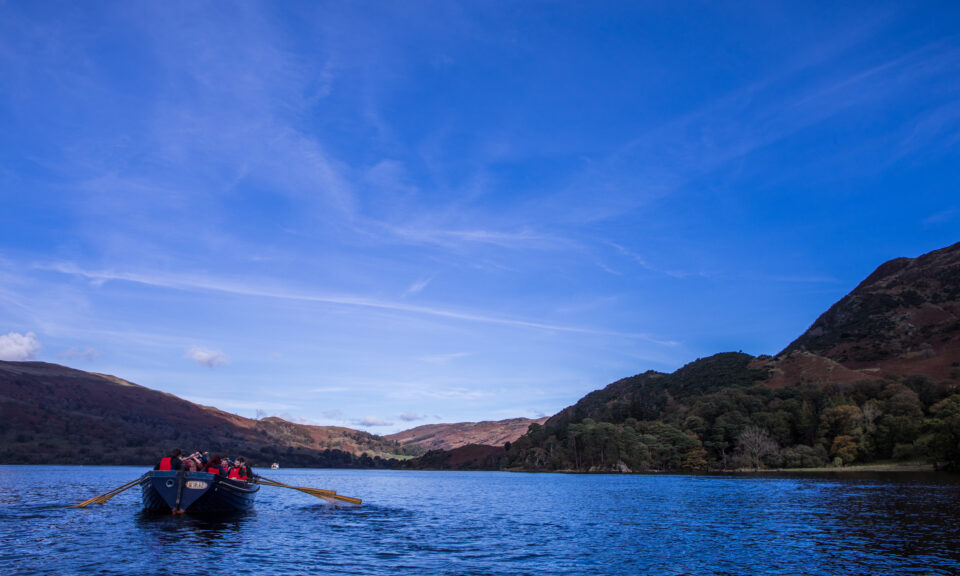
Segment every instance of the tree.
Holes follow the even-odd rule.
[[[857,441],[851,436],[845,435],[836,436],[831,447],[830,454],[836,458],[840,458],[844,465],[849,464],[856,460],[858,452],[858,446]]]
[[[927,427],[930,431],[923,439],[922,443],[924,450],[931,459],[936,467],[951,470],[960,470],[960,394],[956,394],[935,404],[931,409],[935,417],[928,420]]]
[[[764,456],[777,452],[778,446],[777,444],[770,436],[765,429],[754,425],[750,425],[743,429],[738,437],[737,444],[742,453],[746,456],[754,467],[755,471],[759,471],[761,460]]]

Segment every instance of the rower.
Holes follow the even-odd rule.
[[[160,462],[154,467],[154,470],[166,471],[179,470],[182,468],[181,455],[181,451],[178,447],[171,451],[171,455],[167,457],[161,458]]]

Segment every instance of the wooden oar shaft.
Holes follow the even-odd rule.
[[[106,493],[94,497],[82,503],[72,506],[73,507],[84,507],[90,504],[105,501],[115,495],[131,487],[139,481],[139,479],[114,489]]]
[[[292,486],[280,483],[272,482],[260,482],[260,484],[269,486],[293,489],[302,491],[312,493],[327,495],[331,496],[336,495],[336,491],[325,490],[321,489],[311,488]]]
[[[69,506],[76,508],[83,508],[93,503],[97,503],[101,504],[122,492],[141,482],[145,475],[140,477],[105,493],[97,496],[75,505]]]
[[[314,488],[293,486],[289,485],[261,476],[257,475],[257,481],[261,484],[276,487],[286,488],[295,490],[328,500],[337,500],[358,505],[363,504],[361,499],[338,495],[335,491],[326,490]]]

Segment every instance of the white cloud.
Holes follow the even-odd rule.
[[[28,332],[26,335],[13,332],[0,337],[0,360],[15,361],[22,361],[34,359],[41,348],[40,344],[33,332]]]
[[[399,415],[399,417],[402,421],[409,422],[420,420],[424,420],[428,417],[426,415],[422,415],[412,412],[405,412]]]
[[[352,424],[362,426],[372,427],[387,426],[392,426],[394,422],[385,421],[375,416],[365,416],[364,418],[352,420]]]
[[[227,357],[220,351],[206,349],[201,347],[193,346],[187,352],[185,357],[194,360],[199,365],[212,368],[224,365],[228,363]]]

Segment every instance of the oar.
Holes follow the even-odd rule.
[[[358,505],[362,503],[361,499],[338,495],[335,491],[313,488],[292,486],[262,477],[258,477],[259,483],[263,485],[292,489],[296,490],[321,498],[329,500],[338,500]]]
[[[357,505],[362,503],[361,499],[339,495],[334,491],[313,488],[292,486],[258,475],[254,475],[258,482],[264,485],[291,489],[299,491],[330,501],[334,500],[346,502]]]
[[[75,508],[84,508],[93,503],[103,504],[110,499],[124,491],[140,483],[147,474],[105,493],[75,505],[69,506]]]

